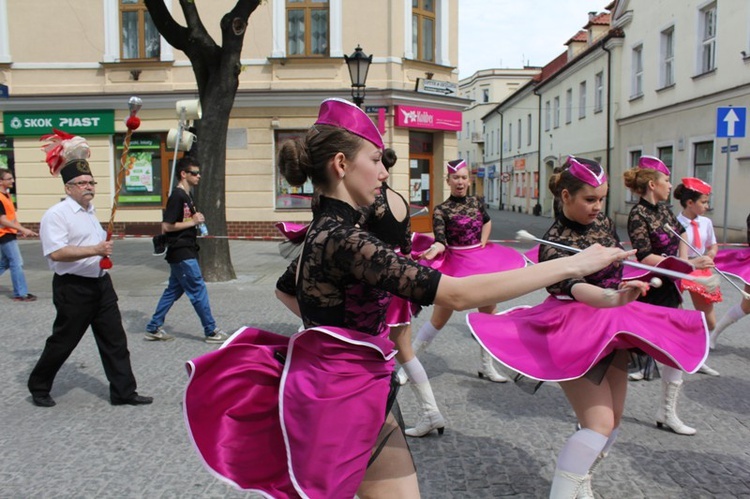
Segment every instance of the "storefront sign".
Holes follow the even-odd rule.
[[[451,111],[438,109],[409,106],[395,106],[395,125],[399,127],[429,129],[435,130],[460,131],[462,126],[462,113],[458,111]]]
[[[513,163],[514,165],[514,170],[525,170],[525,158],[521,158],[519,159],[515,159]]]
[[[53,127],[72,134],[84,136],[97,135],[110,135],[114,133],[114,110],[92,110],[88,111],[43,111],[15,112],[9,111],[3,113],[4,130],[7,136],[39,136],[52,133]]]

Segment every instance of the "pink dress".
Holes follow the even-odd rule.
[[[190,378],[185,392],[183,409],[185,421],[194,446],[212,474],[238,488],[275,498],[312,498],[353,497],[363,478],[380,428],[386,418],[386,404],[393,368],[393,345],[388,339],[341,328],[310,328],[289,337],[252,328],[239,329],[220,349],[205,354],[187,363]]]

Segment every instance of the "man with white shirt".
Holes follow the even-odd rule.
[[[126,337],[118,305],[118,299],[108,273],[100,268],[101,257],[111,256],[113,243],[106,240],[106,234],[96,216],[92,200],[95,194],[95,182],[86,159],[74,159],[66,163],[60,171],[67,197],[44,213],[40,226],[40,236],[43,252],[53,273],[53,302],[57,312],[51,336],[47,339],[44,349],[28,380],[28,385],[34,404],[41,407],[51,407],[55,405],[50,393],[56,374],[81,340],[87,329],[91,326],[110,388],[111,405],[137,405],[150,404],[153,399],[136,393],[136,381],[132,371]]]

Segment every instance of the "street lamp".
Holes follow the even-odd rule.
[[[361,107],[364,101],[367,75],[369,67],[372,61],[372,55],[366,56],[359,44],[351,56],[343,55],[348,68],[350,76],[352,89],[351,93],[353,101],[356,105]]]

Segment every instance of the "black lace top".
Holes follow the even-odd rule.
[[[482,226],[491,220],[482,202],[474,196],[456,197],[451,195],[446,201],[434,208],[433,217],[433,230],[436,241],[449,246],[468,246],[481,243]]]
[[[394,191],[384,182],[381,188],[381,195],[376,197],[375,202],[366,213],[367,217],[365,224],[366,229],[392,248],[400,248],[402,253],[408,256],[411,252],[412,248],[409,209],[408,203],[398,192]],[[407,216],[401,221],[396,220],[388,204],[387,193],[389,189],[398,196],[404,204],[406,208]]]
[[[672,228],[680,234],[684,233],[684,227],[678,221],[669,204],[663,203],[653,204],[642,198],[630,211],[627,228],[632,247],[637,250],[636,258],[640,261],[652,254],[667,256],[678,256],[679,238],[670,231],[665,228],[665,224],[669,224]]]
[[[545,234],[543,239],[573,247],[583,249],[597,243],[607,247],[622,247],[614,224],[612,220],[600,212],[592,224],[584,225],[568,219],[560,212],[559,216]],[[589,283],[604,288],[617,289],[622,277],[622,266],[613,264],[593,274],[580,278],[572,278],[561,281],[546,288],[551,295],[567,295],[572,298],[572,286],[578,283]],[[571,255],[571,252],[541,244],[539,252],[539,262],[546,261]]]
[[[372,335],[385,334],[388,329],[385,323],[385,316],[391,293],[421,305],[430,305],[434,300],[441,275],[438,271],[422,266],[408,258],[398,255],[373,235],[358,226],[363,220],[363,214],[344,202],[321,196],[320,208],[308,230],[301,258],[296,294],[305,327],[320,326],[334,326],[350,328]]]
[[[678,256],[680,239],[664,226],[668,224],[681,235],[685,230],[671,210],[670,204],[662,203],[653,204],[642,198],[631,210],[628,220],[628,232],[632,247],[637,250],[636,258],[640,261],[652,254],[663,256]],[[667,285],[670,279],[660,275],[664,284],[658,288],[651,288],[646,296],[639,297],[638,301],[675,308],[681,303],[681,295],[675,284]]]

